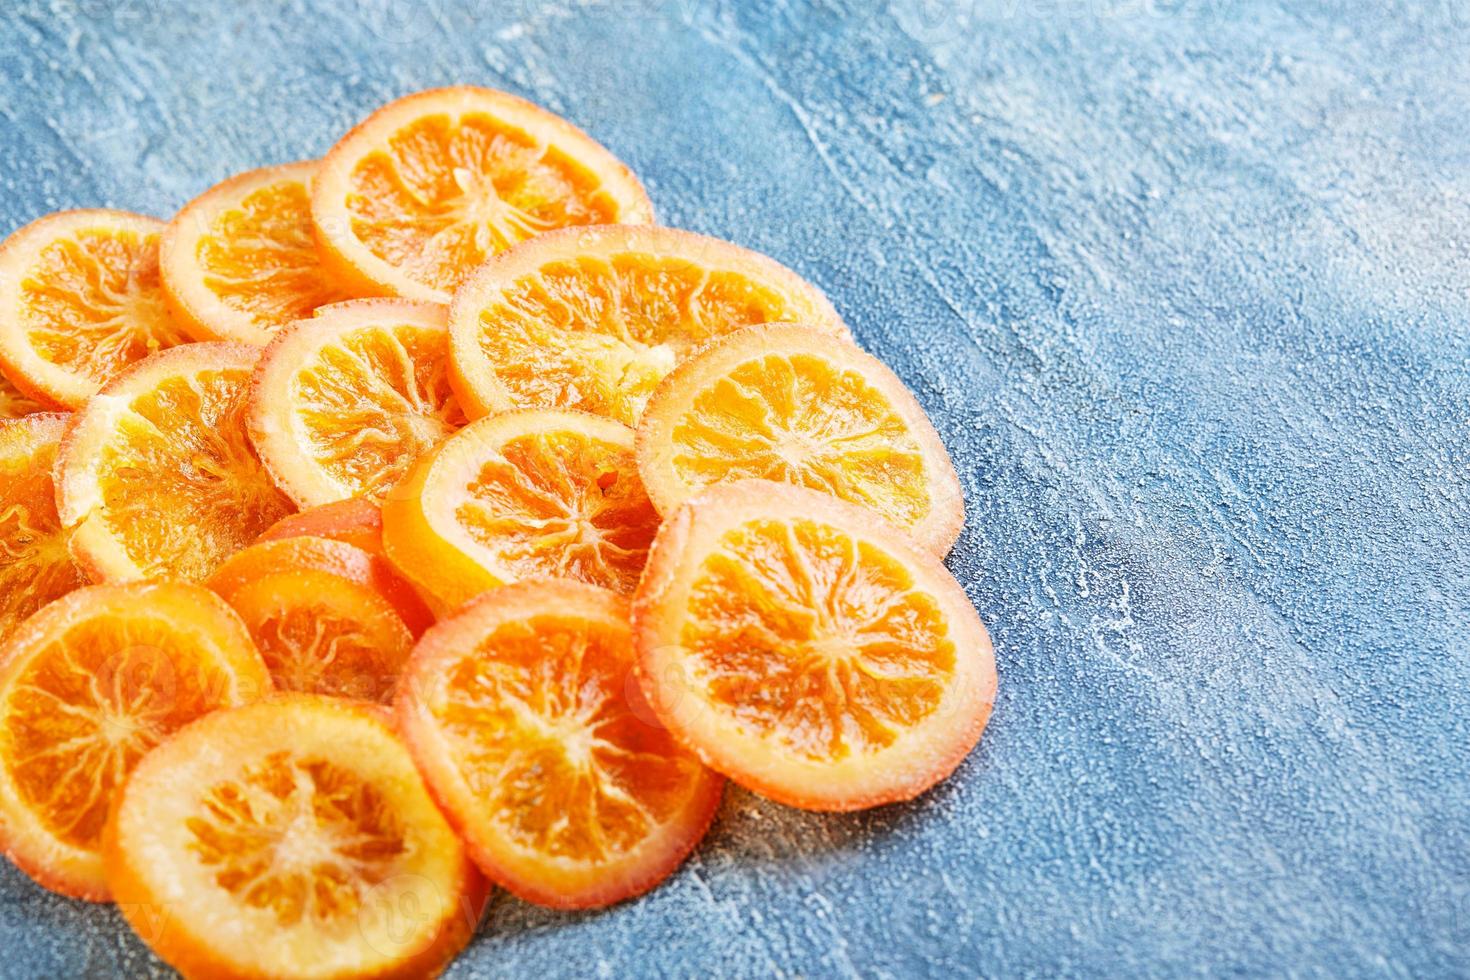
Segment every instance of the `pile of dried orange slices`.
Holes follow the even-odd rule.
[[[774,801],[816,810],[852,810],[913,797],[949,774],[981,737],[997,688],[990,640],[969,599],[941,563],[964,523],[960,483],[935,430],[895,374],[856,347],[823,293],[777,262],[723,241],[656,226],[648,196],[627,168],[572,124],[507,94],[463,86],[414,94],[376,111],[318,160],[252,171],[210,189],[168,222],[111,210],[56,213],[17,230],[0,247],[0,836],[7,856],[45,887],[89,900],[115,900],[143,940],[188,976],[332,977],[434,974],[471,938],[492,881],[533,902],[564,908],[601,906],[650,890],[690,853],[713,820],[725,777]]]

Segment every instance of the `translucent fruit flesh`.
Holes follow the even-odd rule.
[[[741,329],[680,367],[660,386],[639,426],[639,470],[658,508],[665,514],[705,487],[740,479],[765,479],[808,487],[872,509],[942,555],[952,546],[963,524],[963,499],[956,474],[944,446],[920,407],[890,370],[848,342],[793,324]]]
[[[393,135],[386,149],[363,158],[351,172],[348,205],[354,233],[373,254],[433,288],[452,292],[464,274],[490,256],[534,235],[568,225],[597,224],[616,220],[618,208],[600,189],[597,178],[563,154],[486,115],[466,115],[452,121],[446,115],[421,118]]]
[[[445,302],[468,273],[487,258],[539,233],[568,226],[652,220],[652,208],[633,175],[603,148],[564,120],[521,100],[492,90],[461,87],[419,93],[382,108],[335,146],[324,162],[323,178],[314,192],[313,210],[325,254],[366,287],[411,298]]]
[[[129,783],[105,835],[108,870],[124,915],[161,957],[187,975],[327,977],[427,976],[435,974],[470,938],[487,891],[381,712],[367,705],[302,695],[283,695],[256,706],[215,714],[148,756]]]
[[[22,621],[52,600],[86,583],[86,576],[73,561],[67,546],[71,535],[61,524],[56,511],[52,470],[67,415],[41,414],[18,420],[0,421],[0,643],[9,637]]]
[[[358,495],[376,501],[398,481],[412,462],[463,425],[464,417],[448,379],[448,343],[442,308],[403,301],[383,300],[343,304],[296,325],[267,350],[256,373],[249,420],[252,438],[278,482],[301,506],[314,506]]]
[[[62,451],[61,509],[63,520],[78,527],[72,550],[95,578],[109,580],[149,577],[169,577],[197,581],[293,508],[272,484],[247,437],[244,423],[245,395],[254,354],[251,348],[222,344],[192,344],[167,353],[118,380],[120,384],[107,390],[114,398],[95,400],[80,416]]]
[[[425,635],[398,707],[413,749],[485,871],[513,891],[533,901],[567,908],[606,904],[646,890],[671,871],[701,837],[720,795],[718,780],[629,699],[633,654],[624,605],[610,593],[571,582],[518,584],[493,592]]]
[[[12,835],[6,844],[21,865],[46,886],[81,897],[101,900],[107,893],[98,852],[103,825],[113,793],[142,756],[183,725],[219,707],[243,703],[270,690],[265,669],[239,622],[215,597],[197,587],[174,584],[91,587],[74,592],[47,607],[12,637],[0,655],[0,808]]]
[[[381,702],[389,700],[416,637],[431,618],[407,585],[395,579],[384,560],[345,542],[313,537],[296,537],[260,542],[230,557],[207,582],[241,616],[279,689]]]
[[[384,504],[384,535],[388,556],[401,571],[452,607],[495,585],[526,578],[555,577],[574,579],[626,593],[633,590],[659,520],[637,477],[630,430],[613,422],[568,412],[520,412],[484,420],[464,430],[423,460]]]
[[[703,344],[748,324],[801,319],[833,332],[845,331],[821,293],[775,262],[728,243],[663,228],[568,230],[535,240],[483,268],[457,297],[450,315],[457,383],[468,410],[477,415],[514,407],[558,407],[582,410],[633,424],[659,381]]]
[[[163,247],[163,284],[177,319],[199,340],[230,340],[263,345],[286,324],[309,315],[318,307],[350,298],[352,294],[327,274],[320,264],[310,219],[310,182],[318,164],[312,161],[252,171],[218,185],[187,206],[171,223]]]
[[[18,231],[0,247],[0,317],[7,321],[0,329],[0,358],[8,374],[22,389],[69,407],[76,407],[124,369],[148,355],[188,339],[168,315],[160,283],[158,255],[162,223],[125,212],[92,211],[54,214]]]
[[[793,485],[748,480],[716,487],[679,508],[661,533],[633,606],[642,682],[658,717],[715,768],[755,791],[791,805],[828,810],[855,809],[912,797],[947,775],[977,741],[988,717],[995,690],[994,662],[987,633],[959,586],[937,560],[862,508]]]

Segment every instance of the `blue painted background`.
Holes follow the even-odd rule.
[[[166,216],[209,184],[247,167],[316,155],[378,103],[419,88],[462,81],[507,88],[572,117],[644,177],[664,221],[764,249],[824,286],[859,338],[913,386],[954,452],[967,490],[970,524],[950,563],[994,632],[1001,679],[999,703],[982,745],[949,783],[915,804],[845,818],[794,813],[735,791],[698,856],[654,895],[599,914],[565,916],[500,897],[453,976],[1143,974],[1210,972],[1445,976],[1470,972],[1470,155],[1470,4],[1463,0],[1030,0],[743,4],[704,0],[523,3],[259,0],[5,0],[0,22],[0,234],[53,208],[108,205]],[[109,911],[53,898],[7,867],[0,871],[0,972],[28,978],[161,970]]]

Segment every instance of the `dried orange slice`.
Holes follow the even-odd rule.
[[[378,300],[339,304],[292,326],[269,345],[258,366],[252,389],[248,424],[253,442],[278,485],[302,506],[314,506],[358,495],[378,500],[404,473],[410,464],[465,423],[448,378],[448,344],[443,307],[400,300]]]
[[[82,210],[52,214],[15,231],[0,247],[0,368],[22,392],[64,407],[77,408],[126,367],[152,353],[189,339],[168,315],[160,283],[159,241],[165,225],[156,219],[122,211]]]
[[[791,323],[741,329],[675,369],[656,390],[638,426],[637,443],[640,474],[659,512],[668,513],[693,494],[713,484],[744,478],[770,479],[818,489],[874,510],[941,555],[952,547],[964,522],[963,498],[953,465],[936,431],[913,396],[886,366],[845,340]]]
[[[464,408],[473,417],[518,407],[574,408],[633,424],[659,380],[706,342],[747,324],[795,320],[845,337],[847,331],[823,293],[771,258],[723,241],[673,229],[652,227],[600,227],[559,231],[532,240],[484,264],[456,294],[450,316],[453,377]]]
[[[96,580],[172,577],[195,581],[206,578],[224,558],[245,545],[292,509],[288,500],[274,487],[249,442],[243,420],[250,373],[259,350],[241,344],[199,343],[180,346],[143,361],[113,381],[76,416],[63,442],[58,463],[58,509],[64,525],[76,528],[70,545],[74,556]]]
[[[270,691],[270,677],[239,620],[218,598],[200,587],[176,583],[135,583],[81,588],[44,607],[0,647],[0,839],[7,855],[42,885],[68,895],[99,901],[109,897],[99,843],[110,800],[127,773],[154,745],[186,723],[220,707],[243,704]]]
[[[170,223],[162,238],[160,260],[163,290],[176,321],[196,339],[236,341],[262,346],[287,323],[310,315],[319,306],[343,300],[353,295],[326,273],[319,260],[310,219],[310,187],[318,162],[304,161],[245,172],[219,184],[188,204]]]
[[[432,621],[431,615],[405,583],[398,580],[385,560],[347,543],[314,536],[257,543],[228,558],[205,583],[240,614],[268,667],[278,689],[382,702],[389,701],[416,638]]]
[[[189,977],[285,978],[432,977],[469,941],[489,891],[447,821],[439,812],[383,708],[296,693],[208,716],[183,730],[142,760],[120,794],[105,835],[106,867],[120,911],[138,934],[165,961]]]
[[[68,416],[63,414],[34,414],[21,419],[0,421],[0,643],[10,636],[20,622],[50,601],[86,583],[86,577],[71,558],[68,548],[70,533],[61,525],[56,511],[52,469]]]
[[[652,222],[652,207],[645,192],[629,169],[573,124],[519,98],[494,90],[466,86],[423,91],[381,107],[337,143],[323,161],[313,189],[312,216],[324,260],[340,278],[366,293],[445,303],[467,273],[490,256],[543,231],[574,225]]]
[[[382,505],[386,554],[400,572],[450,609],[490,588],[520,579],[547,577],[570,578],[626,593],[634,588],[659,520],[637,476],[631,430],[619,423],[583,413],[559,411],[509,412],[469,425],[421,460]]]
[[[866,510],[828,495],[788,484],[749,480],[717,486],[678,508],[660,532],[632,609],[642,685],[657,716],[707,763],[748,788],[788,805],[818,810],[851,810],[914,797],[949,774],[975,745],[988,720],[997,684],[990,636],[960,586],[932,553]]]
[[[724,782],[651,720],[638,692],[625,600],[601,589],[566,580],[516,584],[490,593],[430,630],[417,647],[397,704],[401,728],[431,788],[465,838],[476,862],[497,882],[529,901],[564,908],[602,906],[645,892],[671,873],[695,847],[713,818]]]
[[[0,374],[0,420],[18,418],[51,410],[49,403],[44,403],[22,392],[2,374]]]
[[[375,555],[382,556],[382,519],[380,505],[364,498],[351,498],[307,509],[284,517],[260,535],[259,542],[305,536],[320,537],[348,543]]]

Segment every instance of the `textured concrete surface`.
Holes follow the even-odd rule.
[[[498,2],[7,0],[0,14],[0,233],[53,208],[106,204],[165,215],[212,182],[248,167],[318,154],[371,107],[412,89],[460,81],[506,87],[568,115],[608,144],[646,179],[663,220],[767,250],[824,286],[861,340],[913,386],[960,461],[971,521],[950,563],[995,633],[1001,696],[985,741],[951,782],[914,804],[851,817],[804,816],[734,792],[698,856],[653,896],[595,915],[556,915],[501,897],[453,976],[798,975],[806,976],[1247,974],[1448,976],[1470,972],[1470,486],[1470,8],[1460,0],[1025,0],[787,5],[621,0],[536,6]],[[8,868],[0,872],[0,972],[29,978],[158,971],[112,912],[50,897]]]

